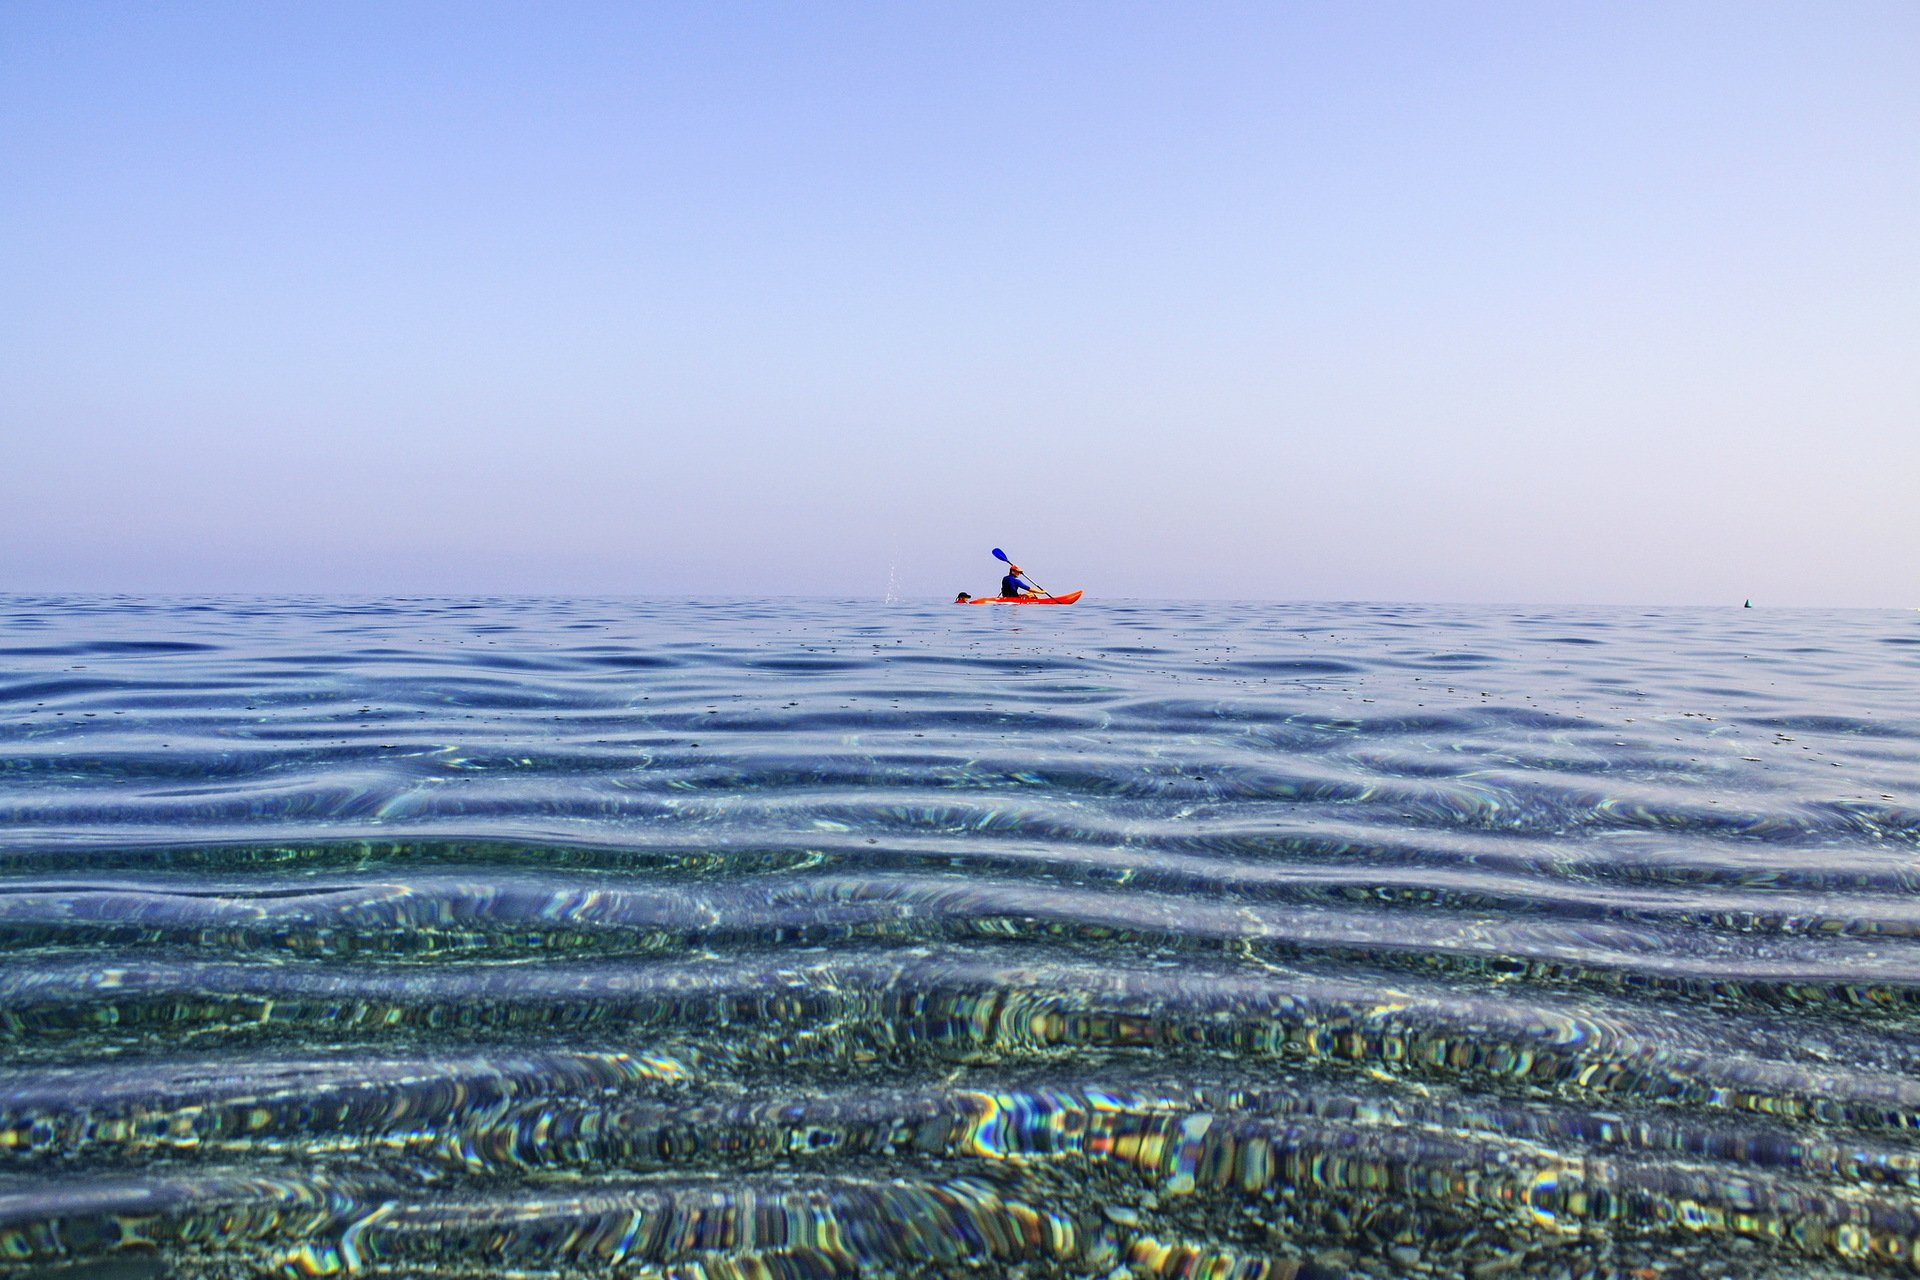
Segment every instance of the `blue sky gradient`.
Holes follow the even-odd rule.
[[[948,595],[992,586],[1002,544],[1050,586],[1113,596],[1920,605],[1920,8],[1908,3],[613,4],[13,2],[0,26],[0,590],[710,593]]]

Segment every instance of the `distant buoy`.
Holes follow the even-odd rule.
[[[1750,609],[1753,607],[1750,598],[1745,603],[1744,607]]]

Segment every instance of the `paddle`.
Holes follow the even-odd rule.
[[[996,547],[992,549],[993,556],[1012,567],[1014,563],[1008,555],[1001,549]],[[1049,597],[1054,594],[1033,583],[1036,590]]]

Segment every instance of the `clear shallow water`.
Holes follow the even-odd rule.
[[[187,600],[0,598],[0,1273],[78,1276],[618,1274],[723,1277],[1019,1273],[1038,1276],[1881,1274],[1912,1269],[1920,1211],[1920,614],[1093,603],[1057,611],[777,602]]]

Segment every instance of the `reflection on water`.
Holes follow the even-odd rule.
[[[1096,1277],[1868,1275],[1920,1270],[1920,626],[1898,613],[1105,603],[1034,612],[773,602],[11,599],[0,618],[0,1274],[109,1277],[325,1275],[771,1277],[1010,1274]]]

